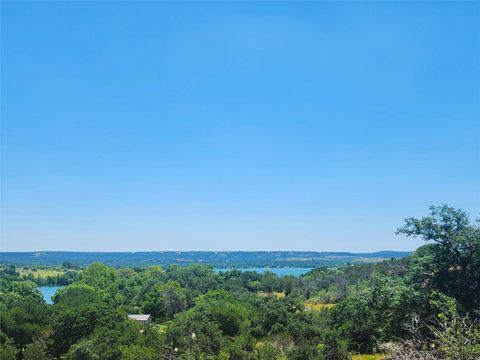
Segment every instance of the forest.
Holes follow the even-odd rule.
[[[397,234],[422,238],[426,243],[409,256],[376,262],[317,268],[299,277],[234,270],[216,273],[210,265],[127,267],[112,267],[99,262],[80,268],[65,264],[68,284],[56,293],[51,304],[46,304],[33,277],[23,276],[15,265],[3,265],[0,276],[0,360],[37,360],[54,359],[89,360],[161,360],[268,360],[427,359],[472,360],[480,358],[480,228],[478,220],[472,220],[467,212],[445,205],[431,207],[428,214],[421,218],[407,218],[397,230]],[[144,324],[128,318],[128,314],[151,314],[153,323]]]
[[[46,251],[42,252],[0,252],[0,263],[30,266],[59,266],[65,263],[79,267],[84,267],[98,261],[113,267],[143,267],[155,265],[166,267],[172,265],[207,264],[219,268],[296,267],[311,268],[325,266],[329,267],[341,265],[380,261],[387,259],[408,256],[410,252],[388,251],[382,251],[370,253],[330,252],[296,251],[223,251],[219,252],[211,251],[163,251],[141,252],[74,252]]]

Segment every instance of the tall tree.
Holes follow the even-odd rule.
[[[413,257],[412,275],[417,281],[421,282],[423,287],[441,291],[448,295],[453,297],[468,311],[480,309],[480,229],[477,223],[472,224],[466,212],[446,205],[430,207],[430,215],[419,219],[411,217],[405,220],[405,225],[397,230],[397,234],[403,234],[413,237],[419,237],[430,243],[416,251]]]
[[[144,304],[144,311],[153,315],[156,320],[164,320],[171,319],[173,315],[184,310],[187,303],[187,299],[186,290],[180,287],[178,283],[174,281],[170,281],[165,284],[157,284],[151,287],[149,291],[146,294],[146,298]]]

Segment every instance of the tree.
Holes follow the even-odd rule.
[[[55,304],[54,314],[51,320],[51,325],[53,332],[51,336],[53,349],[56,356],[66,353],[70,347],[81,339],[87,337],[93,333],[98,325],[113,328],[116,324],[126,320],[124,315],[119,313],[118,310],[105,303],[99,302],[97,303],[86,303],[74,307],[64,306]]]
[[[100,356],[96,353],[94,343],[90,340],[86,340],[78,343],[72,346],[69,352],[68,351],[67,359],[72,360],[99,360]]]
[[[105,265],[101,263],[94,263],[82,272],[81,277],[82,282],[98,290],[104,290],[111,289],[116,283],[118,277],[114,269]]]
[[[67,269],[74,269],[75,267],[75,266],[72,262],[68,261],[64,261],[62,264],[62,268],[63,267]]]
[[[14,276],[18,275],[17,271],[16,270],[16,266],[14,265],[10,265],[6,267],[3,270],[4,273],[9,275]]]
[[[101,300],[96,290],[91,286],[84,284],[80,283],[76,283],[68,286],[64,288],[58,290],[53,297],[53,300],[57,308],[60,307],[66,307],[73,308],[87,304],[99,303]]]
[[[241,304],[233,300],[230,294],[222,290],[218,290],[216,291],[211,291],[204,295],[197,298],[196,305],[192,310],[203,313],[210,319],[219,325],[220,330],[227,336],[233,337],[239,334],[243,328],[250,324],[248,317],[246,308]]]
[[[217,277],[210,266],[194,265],[183,267],[174,265],[170,267],[165,275],[167,280],[176,281],[183,288],[187,290],[187,298],[189,305],[192,303],[194,298],[211,290],[217,289],[218,287]]]
[[[173,315],[184,310],[186,306],[187,300],[186,290],[180,287],[178,283],[174,281],[171,281],[165,284],[157,284],[151,287],[150,289],[146,294],[144,305],[144,311],[151,314],[156,320],[164,320],[171,319]]]
[[[187,311],[180,313],[172,322],[168,327],[166,333],[166,346],[168,346],[168,353],[177,352],[181,354],[199,355],[197,357],[191,356],[195,359],[200,357],[200,354],[209,355],[217,355],[227,341],[223,336],[223,332],[219,329],[219,325],[207,317],[204,313],[191,309]]]
[[[40,340],[37,340],[32,343],[26,346],[25,350],[23,353],[23,359],[26,360],[47,360],[46,350],[46,346],[45,342]]]
[[[254,299],[255,303],[253,304],[259,309],[255,313],[252,322],[253,331],[256,336],[261,337],[271,334],[281,333],[287,326],[291,315],[285,302],[279,299],[272,297],[274,298]]]
[[[177,348],[179,354],[189,354],[186,358],[200,358],[200,356],[217,355],[223,350],[230,354],[228,358],[236,359],[238,355],[248,350],[253,351],[253,344],[241,336],[247,332],[249,325],[247,310],[243,305],[232,300],[232,296],[224,291],[212,291],[196,299],[196,305],[189,310],[181,313],[173,319],[166,332],[166,340],[173,348]]]
[[[423,314],[427,301],[426,296],[401,278],[396,279],[375,273],[369,281],[363,283],[336,306],[333,309],[333,322],[344,339],[349,341],[350,349],[356,352],[369,353],[377,349],[379,344],[388,341],[397,340],[407,335],[406,324],[415,314]]]
[[[280,358],[280,353],[272,344],[268,343],[258,343],[255,349],[255,359],[258,360],[276,360]]]
[[[440,349],[444,352],[448,360],[467,360],[480,359],[480,322],[471,320],[468,316],[463,317],[458,314],[457,308],[455,300],[439,292],[435,292],[432,296],[432,305],[440,311],[437,315],[435,324],[430,327],[435,337]]]
[[[15,360],[16,358],[16,349],[11,340],[9,340],[4,343],[0,344],[0,359],[3,360]]]
[[[121,348],[122,360],[138,360],[140,359],[145,360],[155,360],[159,357],[157,357],[155,349],[148,347],[136,345],[132,345],[128,346],[124,346]]]
[[[377,344],[380,333],[378,325],[374,315],[374,310],[371,305],[371,294],[365,285],[346,298],[333,308],[332,317],[333,326],[337,327],[338,331],[342,338],[348,340],[350,350],[361,353],[372,353],[375,346]]]
[[[333,331],[328,331],[324,336],[324,340],[320,347],[320,352],[322,360],[347,360],[352,359],[347,349],[347,344],[345,340],[341,339],[341,336],[337,333]]]
[[[32,342],[32,339],[40,336],[43,328],[47,321],[47,311],[45,303],[39,303],[29,297],[25,297],[13,303],[9,309],[1,314],[0,323],[0,330],[13,339],[18,349],[22,350],[28,343]]]
[[[480,309],[480,227],[476,224],[471,224],[467,213],[462,210],[444,205],[430,207],[430,215],[419,219],[411,217],[405,220],[405,225],[397,230],[397,234],[402,234],[413,237],[420,237],[430,244],[417,250],[413,257],[411,271],[414,281],[431,290],[438,290],[457,299],[467,312]]]

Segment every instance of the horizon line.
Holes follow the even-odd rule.
[[[218,253],[246,252],[294,252],[298,253],[305,252],[328,253],[344,253],[359,254],[368,253],[391,252],[399,252],[403,253],[407,252],[411,253],[416,250],[386,250],[364,251],[330,251],[308,250],[143,250],[135,251],[131,250],[115,251],[98,251],[66,250],[39,250],[17,251],[10,251],[12,250],[4,251],[0,250],[0,254],[3,253],[43,253],[47,252],[80,253],[153,253],[157,252],[162,253],[182,253],[195,252],[199,253],[203,252]]]

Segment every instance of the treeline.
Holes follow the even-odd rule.
[[[370,253],[324,252],[288,251],[230,251],[226,252],[200,251],[187,252],[183,251],[141,252],[64,252],[49,251],[45,252],[0,252],[0,262],[4,264],[10,264],[26,266],[58,266],[65,262],[73,263],[86,268],[93,263],[100,262],[113,267],[134,267],[141,263],[143,267],[159,265],[165,267],[176,264],[185,266],[193,264],[208,264],[218,268],[298,267],[309,268],[324,266],[332,267],[352,263],[362,263],[402,257],[411,255],[407,252],[385,251]]]
[[[0,276],[0,359],[106,359],[155,360],[159,359],[278,360],[292,359],[335,360],[351,359],[352,355],[380,353],[391,359],[440,359],[471,360],[480,358],[480,230],[477,224],[472,224],[465,212],[445,206],[433,207],[429,216],[421,219],[409,218],[399,232],[411,236],[420,236],[429,242],[408,258],[385,261],[380,263],[316,269],[300,277],[279,277],[272,273],[241,272],[233,270],[218,274],[210,267],[195,265],[187,267],[112,268],[98,262],[80,272],[78,280],[57,292],[53,305],[46,305],[34,283],[4,272]],[[155,323],[146,326],[127,318],[127,314],[152,314]]]

